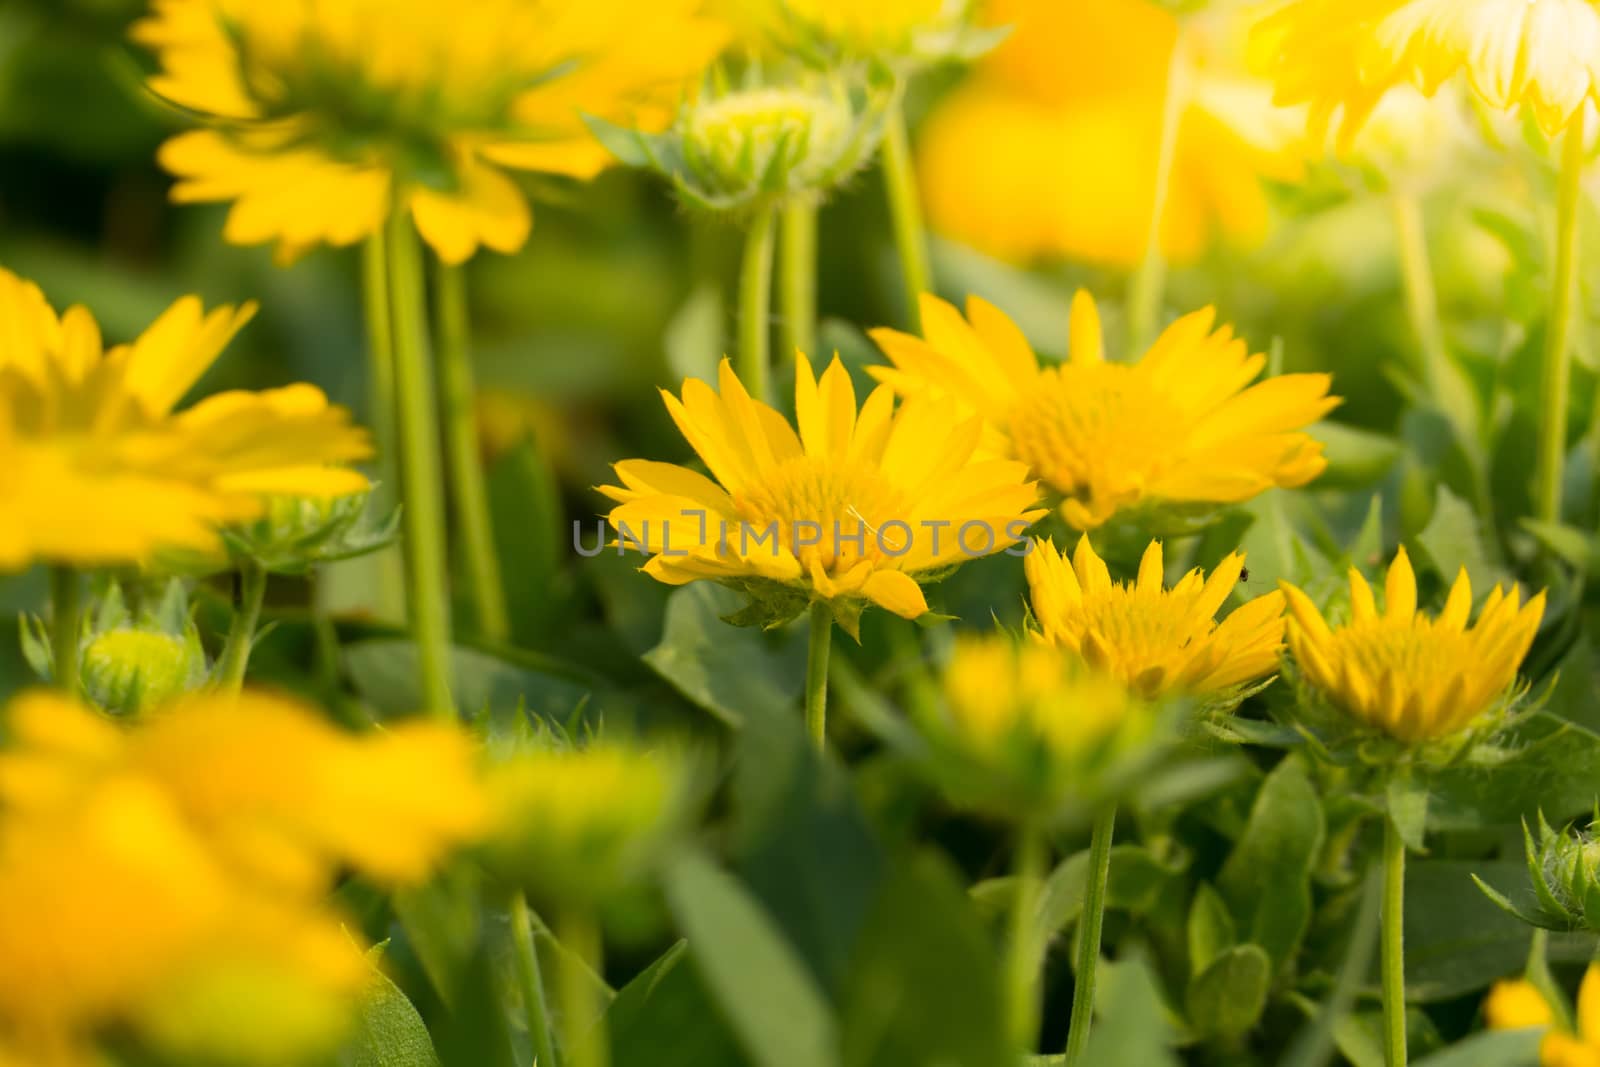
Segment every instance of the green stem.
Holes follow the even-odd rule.
[[[379,513],[386,513],[398,501],[393,330],[386,266],[387,255],[385,232],[381,227],[362,246],[362,285],[367,339],[368,419],[377,452],[375,467]],[[403,576],[398,549],[392,546],[377,554],[375,561],[377,607],[381,618],[399,619],[404,617]]]
[[[1090,864],[1078,940],[1078,952],[1067,1045],[1064,1063],[1067,1067],[1077,1067],[1087,1046],[1093,1013],[1097,966],[1099,960],[1110,859],[1116,816],[1115,805],[1107,805],[1094,821],[1091,839]]]
[[[567,1067],[607,1067],[609,1056],[607,1036],[598,1008],[594,975],[603,972],[603,944],[598,926],[591,913],[569,911],[563,915],[557,932],[559,940],[570,956],[561,967],[561,1005],[563,1024],[563,1048]]]
[[[1143,351],[1152,340],[1164,293],[1166,265],[1161,246],[1162,233],[1170,192],[1178,139],[1187,98],[1186,21],[1180,17],[1169,63],[1150,219],[1145,248],[1130,288],[1128,305],[1129,349],[1135,353]]]
[[[1556,235],[1555,264],[1540,381],[1540,419],[1535,472],[1535,514],[1540,520],[1559,522],[1562,510],[1562,484],[1566,442],[1571,365],[1570,356],[1573,317],[1577,293],[1579,261],[1578,247],[1581,183],[1584,161],[1584,116],[1580,108],[1567,127],[1560,174]]]
[[[814,202],[798,199],[782,209],[779,265],[780,355],[783,360],[793,359],[797,351],[816,358],[817,272],[817,243],[818,209]]]
[[[258,563],[247,559],[239,565],[239,597],[228,636],[217,665],[217,687],[224,693],[237,694],[242,687],[254,641],[264,600],[267,583],[267,572]]]
[[[828,672],[833,624],[832,609],[826,601],[817,601],[811,604],[805,697],[805,720],[808,733],[818,751],[823,751],[826,741],[826,713]]]
[[[51,627],[52,668],[56,684],[69,695],[76,696],[79,690],[79,642],[82,623],[82,607],[79,575],[72,568],[54,565],[49,572],[52,602]]]
[[[446,457],[450,467],[450,481],[479,636],[497,643],[506,643],[511,633],[480,450],[475,404],[476,392],[470,353],[470,332],[464,270],[442,262],[437,265],[435,294],[439,340],[439,373],[444,409]]]
[[[901,269],[906,303],[906,318],[912,329],[920,329],[920,296],[931,289],[932,277],[920,195],[917,184],[906,121],[901,103],[897,101],[888,113],[882,149],[882,164],[894,238]]]
[[[770,403],[770,319],[774,249],[776,241],[776,208],[763,208],[751,221],[745,237],[739,287],[739,342],[735,369],[748,392],[757,400]]]
[[[1046,844],[1043,835],[1036,826],[1026,823],[1019,827],[1014,864],[1015,895],[1013,904],[1007,962],[1007,984],[1009,1020],[1014,1045],[1030,1055],[1036,1050],[1039,1024],[1039,998],[1037,984],[1039,959],[1036,944],[1037,915],[1046,859]]]
[[[1404,1067],[1407,1061],[1403,945],[1403,927],[1405,844],[1392,817],[1386,815],[1383,848],[1383,895],[1381,907],[1381,959],[1385,1060],[1387,1067]]]
[[[533,931],[529,906],[525,894],[519,890],[513,894],[509,907],[514,945],[516,971],[531,1041],[535,1056],[535,1067],[555,1067],[556,1060],[548,1006]]]
[[[387,243],[390,293],[393,318],[400,469],[402,474],[404,538],[411,622],[416,647],[421,701],[428,712],[448,719],[456,714],[450,688],[450,626],[437,414],[433,377],[429,359],[420,243],[406,211],[396,209],[391,216]]]

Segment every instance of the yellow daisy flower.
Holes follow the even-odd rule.
[[[1135,581],[1116,583],[1086,537],[1082,537],[1070,561],[1048,541],[1038,541],[1025,562],[1032,612],[1043,641],[1072,650],[1094,669],[1115,677],[1131,690],[1149,698],[1166,692],[1210,696],[1266,676],[1275,671],[1283,637],[1283,596],[1276,592],[1245,602],[1218,624],[1215,615],[1239,581],[1244,559],[1241,553],[1230,554],[1209,576],[1194,568],[1170,589],[1164,588],[1164,563],[1161,543],[1153,541],[1144,552]]]
[[[699,14],[702,0],[664,0],[642,6],[629,0],[471,0],[445,5],[425,0],[284,0],[155,0],[151,14],[133,27],[134,39],[157,53],[161,71],[149,83],[154,93],[207,119],[211,127],[179,135],[164,145],[160,161],[179,179],[172,196],[182,202],[233,201],[224,236],[240,245],[276,241],[286,257],[320,243],[350,245],[377,231],[394,203],[410,213],[425,238],[447,262],[462,263],[481,245],[509,253],[524,244],[532,222],[527,202],[505,169],[589,177],[609,158],[583,125],[583,113],[653,129],[665,123],[678,96],[723,45],[724,30]]]
[[[1540,1067],[1593,1067],[1600,1062],[1600,964],[1590,963],[1579,987],[1576,1009],[1577,1023],[1576,1033],[1557,1028],[1554,1014],[1540,991],[1525,979],[1497,982],[1484,1002],[1485,1021],[1490,1029],[1549,1028],[1540,1045]]]
[[[1018,262],[1060,257],[1131,267],[1145,252],[1153,210],[1169,74],[1178,42],[1177,19],[1151,0],[994,0],[985,7],[991,24],[1012,26],[1010,34],[932,113],[919,134],[918,169],[931,225],[938,231],[996,257]],[[1301,176],[1305,154],[1303,116],[1271,106],[1271,86],[1248,73],[1236,15],[1220,12],[1189,16],[1182,65],[1185,87],[1161,236],[1163,254],[1171,261],[1189,261],[1222,238],[1249,244],[1266,236],[1271,214],[1262,179],[1289,181]]]
[[[1548,135],[1557,133],[1588,101],[1600,99],[1600,5],[1591,0],[1294,0],[1261,22],[1255,47],[1273,71],[1280,104],[1310,104],[1313,129],[1326,129],[1338,113],[1342,137],[1347,143],[1390,88],[1407,82],[1430,96],[1452,76],[1464,71],[1473,89],[1492,107],[1507,110],[1527,106]]]
[[[797,432],[774,408],[751,398],[726,360],[719,370],[720,395],[698,379],[685,381],[681,399],[663,391],[664,401],[680,430],[710,470],[712,479],[678,465],[630,459],[615,466],[622,485],[600,487],[617,504],[608,517],[623,541],[651,554],[644,572],[671,585],[707,578],[789,598],[796,613],[809,601],[831,601],[842,624],[853,630],[853,610],[868,601],[909,619],[928,611],[918,578],[1015,545],[1042,512],[1032,508],[1038,494],[1021,463],[978,456],[982,420],[961,416],[952,403],[915,398],[896,409],[890,388],[876,388],[858,411],[850,375],[836,356],[819,381],[802,353],[796,367]]]
[[[1356,569],[1350,569],[1351,619],[1333,629],[1304,592],[1284,582],[1290,615],[1287,641],[1302,675],[1334,704],[1363,723],[1408,744],[1442,739],[1460,732],[1498,703],[1512,684],[1537,631],[1546,602],[1543,591],[1524,605],[1516,586],[1507,596],[1498,585],[1490,593],[1473,625],[1467,625],[1473,601],[1470,583],[1464,567],[1451,587],[1443,611],[1434,619],[1418,611],[1416,577],[1403,546],[1388,570],[1385,585],[1385,610],[1379,614],[1372,589]]]
[[[173,410],[255,309],[223,306],[206,313],[195,296],[178,301],[131,344],[105,349],[93,316],[80,305],[58,316],[37,287],[0,268],[0,493],[0,571],[20,569],[37,560],[84,566],[147,563],[161,550],[218,551],[217,526],[259,514],[263,494],[334,495],[366,489],[363,475],[334,465],[370,455],[368,437],[316,388],[305,384],[260,393],[235,391],[212,396],[182,411]]]
[[[1209,307],[1171,324],[1136,364],[1107,362],[1094,300],[1080,290],[1071,307],[1070,361],[1044,368],[1019,329],[992,304],[971,297],[966,320],[951,305],[926,294],[921,303],[923,339],[883,328],[871,334],[894,365],[869,371],[903,395],[954,398],[984,417],[991,450],[1026,463],[1035,476],[1063,495],[1062,516],[1078,530],[1098,527],[1119,511],[1142,503],[1206,505],[1237,503],[1273,487],[1305,485],[1325,468],[1321,445],[1302,431],[1340,402],[1327,394],[1332,379],[1326,374],[1287,374],[1250,386],[1266,364],[1225,326],[1213,330],[1215,314]]]

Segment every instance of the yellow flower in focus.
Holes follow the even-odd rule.
[[[1543,995],[1532,983],[1524,979],[1496,981],[1485,998],[1483,1009],[1486,1027],[1490,1029],[1516,1029],[1550,1026],[1554,1021],[1554,1015]]]
[[[491,767],[487,779],[493,817],[486,846],[490,867],[506,879],[531,888],[539,898],[566,905],[593,904],[594,898],[625,890],[647,874],[662,845],[685,813],[688,781],[684,760],[670,751],[650,752],[601,739],[583,748],[528,748]]]
[[[1524,605],[1516,586],[1507,596],[1498,585],[1491,591],[1474,624],[1468,625],[1473,600],[1466,569],[1462,568],[1437,619],[1418,611],[1415,574],[1402,546],[1385,577],[1385,610],[1379,614],[1372,589],[1356,569],[1350,569],[1351,618],[1335,630],[1303,591],[1284,583],[1290,614],[1287,641],[1301,672],[1330,702],[1360,722],[1407,744],[1443,739],[1459,733],[1498,704],[1509,689],[1537,631],[1546,602],[1543,591]]]
[[[375,233],[395,204],[410,213],[423,236],[447,262],[462,263],[482,245],[506,253],[520,248],[530,231],[531,217],[526,200],[506,169],[588,177],[605,167],[607,154],[587,133],[583,114],[650,129],[665,124],[678,97],[721,48],[726,31],[700,14],[701,0],[663,0],[643,5],[627,0],[338,0],[261,3],[250,0],[155,0],[151,15],[134,26],[133,37],[156,53],[161,71],[150,82],[153,92],[208,119],[211,127],[176,136],[163,147],[160,161],[179,179],[172,196],[182,202],[233,201],[224,236],[240,245],[272,241],[288,256],[318,244],[348,245]]]
[[[200,693],[153,711],[131,729],[121,730],[59,696],[35,694],[15,702],[8,720],[12,747],[0,754],[0,801],[21,811],[42,809],[72,796],[75,785],[117,775],[133,775],[154,783],[216,854],[258,884],[298,892],[322,892],[334,870],[349,866],[382,881],[413,884],[427,877],[450,851],[481,834],[488,817],[472,742],[458,728],[415,721],[365,735],[345,734],[296,701],[249,692],[237,697]]]
[[[80,305],[58,316],[37,287],[0,268],[0,400],[0,571],[20,569],[37,560],[84,566],[145,564],[163,550],[219,551],[218,526],[259,514],[263,494],[333,495],[366,489],[363,475],[335,465],[370,455],[368,437],[315,387],[303,384],[264,392],[232,391],[210,397],[180,412],[174,408],[253,313],[253,308],[218,307],[207,314],[194,296],[180,299],[133,343],[105,349],[93,316]]]
[[[758,599],[782,598],[788,617],[812,601],[830,601],[841,624],[853,633],[861,604],[871,602],[908,619],[928,611],[918,578],[1015,545],[1042,512],[1032,509],[1038,494],[1022,463],[979,456],[982,420],[962,415],[953,402],[914,398],[896,409],[890,388],[876,388],[858,411],[851,376],[836,356],[818,382],[805,355],[796,358],[797,432],[777,410],[750,397],[726,360],[720,367],[720,394],[695,378],[685,382],[681,399],[662,393],[674,421],[711,472],[712,479],[682,466],[641,460],[624,461],[615,466],[622,485],[600,487],[617,504],[608,515],[623,544],[640,546],[652,556],[643,571],[671,585],[705,578],[744,588]]]
[[[0,1050],[31,1064],[87,1065],[102,1062],[92,1043],[110,1030],[135,1037],[142,1045],[198,1062],[279,1065],[328,1054],[347,1030],[367,969],[358,947],[316,897],[282,894],[272,885],[254,881],[220,857],[165,784],[126,762],[134,735],[59,697],[36,693],[12,704],[10,746],[0,761]]]
[[[1347,145],[1383,97],[1395,86],[1409,84],[1430,96],[1452,76],[1464,71],[1473,89],[1494,109],[1529,108],[1545,132],[1554,136],[1588,101],[1600,99],[1600,6],[1592,0],[1293,0],[1261,22],[1253,46],[1274,76],[1279,103],[1309,104],[1313,131],[1324,131],[1338,118],[1342,141]]]
[[[1071,650],[1095,670],[1110,675],[1134,692],[1148,697],[1168,693],[1212,696],[1274,673],[1283,639],[1283,596],[1276,592],[1244,602],[1218,624],[1215,615],[1238,583],[1244,562],[1241,553],[1230,554],[1208,577],[1196,567],[1169,589],[1165,588],[1163,551],[1159,542],[1152,542],[1144,553],[1134,582],[1116,583],[1084,535],[1070,561],[1049,542],[1038,540],[1025,562],[1032,613],[1043,641]]]
[[[945,302],[925,294],[921,304],[923,339],[883,328],[871,335],[894,364],[869,371],[906,397],[931,396],[958,401],[984,418],[991,450],[1026,463],[1034,475],[1065,497],[1061,514],[1077,529],[1093,529],[1121,510],[1143,504],[1211,505],[1241,502],[1269,488],[1303,486],[1325,469],[1321,445],[1302,431],[1340,402],[1326,394],[1332,379],[1326,374],[1287,374],[1250,386],[1266,364],[1225,326],[1213,331],[1214,311],[1209,308],[1178,319],[1135,364],[1107,362],[1094,300],[1080,290],[1072,305],[1070,361],[1044,368],[1021,332],[998,308],[976,297],[969,300],[967,319]]]
[[[1088,801],[1118,766],[1120,753],[1149,738],[1155,724],[1155,710],[1132,696],[1116,678],[1086,669],[1081,660],[1065,649],[1040,642],[1018,642],[1002,635],[958,637],[943,675],[943,701],[918,712],[918,725],[935,749],[935,773],[956,798],[1004,815],[1036,819],[1072,798]]]
[[[1013,26],[1008,38],[930,116],[920,135],[918,167],[931,224],[938,231],[989,254],[1012,261],[1067,257],[1126,267],[1138,261],[1145,250],[1152,218],[1169,75],[1178,43],[1177,20],[1150,0],[994,0],[987,6],[988,22]],[[1184,92],[1161,236],[1163,254],[1175,261],[1191,260],[1221,237],[1248,243],[1266,235],[1270,213],[1262,179],[1289,181],[1301,176],[1305,151],[1302,116],[1272,106],[1269,85],[1247,74],[1242,27],[1236,14],[1223,11],[1190,17],[1178,65]]]

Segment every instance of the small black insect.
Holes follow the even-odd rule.
[[[1248,567],[1240,567],[1239,580],[1245,583],[1249,583],[1250,579],[1250,573]]]

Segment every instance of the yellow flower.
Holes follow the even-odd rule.
[[[1577,1029],[1575,1034],[1555,1027],[1554,1013],[1537,989],[1525,980],[1503,981],[1494,986],[1484,1004],[1486,1022],[1491,1029],[1515,1029],[1531,1027],[1548,1027],[1540,1046],[1540,1067],[1596,1067],[1600,1062],[1600,964],[1590,963],[1579,987],[1576,1009]]]
[[[1532,983],[1524,979],[1496,981],[1485,998],[1483,1009],[1486,1026],[1490,1029],[1516,1029],[1550,1026],[1554,1020],[1554,1015],[1543,995]]]
[[[174,137],[161,151],[162,164],[179,178],[172,196],[183,202],[233,201],[224,236],[241,245],[275,240],[286,256],[321,243],[347,245],[375,233],[395,203],[410,213],[425,239],[450,263],[465,261],[481,244],[505,253],[518,249],[532,225],[527,202],[505,169],[589,177],[605,166],[607,156],[584,128],[583,113],[640,126],[661,126],[685,86],[721,48],[725,31],[699,14],[700,0],[464,0],[446,5],[428,0],[284,0],[155,0],[153,13],[133,27],[134,38],[157,53],[161,70],[150,82],[153,92],[208,119],[213,126]]]
[[[680,430],[716,480],[681,466],[641,460],[623,461],[614,468],[623,484],[599,489],[618,504],[608,515],[624,544],[635,544],[651,555],[644,572],[670,585],[710,579],[789,599],[796,612],[811,600],[832,602],[841,623],[849,627],[863,600],[912,619],[928,610],[917,578],[1014,545],[1042,512],[1031,510],[1038,494],[1021,463],[978,456],[982,420],[961,416],[952,402],[915,398],[896,409],[890,388],[876,388],[858,411],[850,375],[836,357],[818,382],[805,355],[796,358],[797,433],[777,410],[751,398],[726,361],[720,367],[720,396],[701,380],[686,380],[681,400],[664,391],[664,401]]]
[[[505,878],[532,888],[539,897],[564,904],[589,903],[597,896],[624,890],[647,873],[662,845],[684,813],[688,782],[684,760],[670,751],[651,752],[602,739],[582,748],[528,748],[489,769],[488,788],[494,814],[487,845],[490,866]]]
[[[1287,641],[1306,680],[1352,717],[1407,744],[1446,738],[1465,729],[1504,698],[1535,635],[1546,603],[1543,591],[1524,605],[1516,586],[1508,596],[1496,585],[1485,602],[1474,625],[1467,625],[1473,600],[1466,569],[1462,568],[1437,619],[1418,611],[1415,575],[1403,546],[1389,569],[1385,584],[1385,611],[1379,614],[1371,587],[1355,568],[1350,571],[1351,619],[1334,630],[1303,591],[1284,583],[1291,618]]]
[[[958,400],[985,418],[989,448],[1027,464],[1035,476],[1065,496],[1061,514],[1077,529],[1092,529],[1122,510],[1142,503],[1208,505],[1240,502],[1272,487],[1303,486],[1325,469],[1321,445],[1301,431],[1340,402],[1328,395],[1328,374],[1286,374],[1249,387],[1266,364],[1225,326],[1213,331],[1214,311],[1210,308],[1185,316],[1167,329],[1136,364],[1106,361],[1094,300],[1080,290],[1072,305],[1070,361],[1044,368],[1020,331],[1002,312],[979,298],[969,299],[967,321],[950,305],[925,294],[921,303],[924,339],[881,328],[871,334],[895,366],[869,371],[905,396],[931,395]]]
[[[933,769],[950,791],[962,800],[1004,814],[1036,818],[1070,798],[1091,796],[1122,749],[1147,738],[1154,724],[1154,709],[1133,697],[1117,678],[1087,669],[1079,658],[1065,649],[1036,641],[1018,642],[1001,635],[958,637],[943,676],[943,702],[918,711],[918,724],[939,757]]]
[[[987,6],[991,23],[1013,25],[1009,37],[932,113],[919,138],[919,172],[932,226],[988,254],[1015,261],[1064,256],[1126,267],[1138,261],[1146,247],[1154,203],[1168,78],[1178,37],[1175,17],[1148,0],[995,0]],[[1270,214],[1261,179],[1293,180],[1301,174],[1304,154],[1301,116],[1271,107],[1270,87],[1247,74],[1234,16],[1191,16],[1180,66],[1186,86],[1161,234],[1162,248],[1169,260],[1191,260],[1221,236],[1248,243],[1266,236]]]
[[[181,298],[132,344],[105,349],[93,316],[80,306],[58,316],[35,285],[0,271],[0,468],[0,571],[19,569],[38,559],[80,565],[149,563],[162,550],[218,551],[217,526],[258,514],[265,492],[328,496],[366,488],[364,476],[332,464],[363,458],[371,452],[365,433],[349,424],[348,412],[329,405],[320,390],[305,384],[259,393],[235,391],[212,396],[180,412],[174,408],[254,311],[222,307],[205,314],[197,297]]]
[[[1276,592],[1245,602],[1219,624],[1214,616],[1237,584],[1243,567],[1243,554],[1231,554],[1207,577],[1196,567],[1169,589],[1164,588],[1164,564],[1161,543],[1152,541],[1142,558],[1135,581],[1116,583],[1084,535],[1070,561],[1048,541],[1037,541],[1025,564],[1033,615],[1044,641],[1072,650],[1094,669],[1112,676],[1133,691],[1148,697],[1170,692],[1209,696],[1261,678],[1274,672],[1283,638],[1283,596]]]
[[[1310,105],[1313,130],[1326,130],[1338,113],[1342,140],[1347,144],[1389,89],[1407,82],[1430,96],[1448,79],[1464,71],[1471,86],[1491,107],[1508,110],[1526,106],[1549,135],[1558,132],[1589,100],[1600,100],[1600,8],[1593,0],[1294,0],[1261,22],[1255,46],[1274,72],[1279,103]]]
[[[345,734],[296,701],[252,692],[235,697],[200,693],[150,713],[135,727],[123,731],[64,699],[41,693],[17,700],[8,719],[12,748],[0,755],[0,801],[23,810],[39,810],[70,798],[81,784],[116,775],[134,775],[159,784],[167,799],[218,856],[256,883],[298,892],[320,892],[336,869],[347,865],[386,882],[416,882],[426,877],[451,849],[477,837],[489,815],[476,773],[474,746],[460,730],[436,723],[406,723],[366,735]]]

